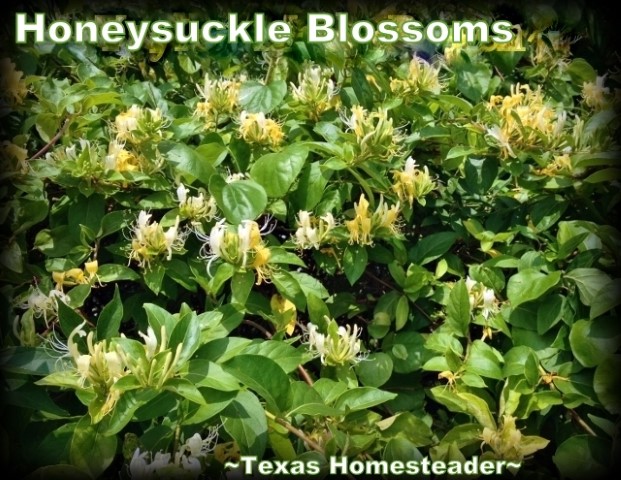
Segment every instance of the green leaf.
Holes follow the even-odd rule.
[[[448,251],[456,240],[457,236],[454,232],[440,232],[426,236],[418,241],[409,253],[409,259],[413,262],[419,265],[424,265],[440,257]]]
[[[501,364],[504,361],[502,356],[497,350],[480,340],[475,340],[471,346],[465,366],[466,370],[484,377],[496,379],[503,379],[503,374]]]
[[[74,465],[90,475],[93,478],[98,478],[111,464],[116,454],[117,444],[117,436],[105,436],[100,432],[104,429],[98,424],[92,425],[90,416],[86,415],[80,419],[75,429],[70,448],[70,462]]]
[[[282,341],[270,340],[252,343],[243,350],[243,354],[254,355],[259,355],[272,360],[277,363],[279,367],[287,373],[290,373],[297,369],[298,366],[307,362],[312,359],[312,355],[304,348],[296,348]]]
[[[198,388],[188,380],[183,378],[171,378],[164,383],[163,388],[199,405],[205,405],[206,401]]]
[[[611,448],[609,443],[602,438],[588,435],[576,435],[569,438],[559,445],[553,457],[553,461],[556,466],[563,477],[575,479],[598,478],[604,478],[609,476],[610,472],[609,468],[611,460],[610,452]]]
[[[68,338],[71,333],[74,329],[80,325],[85,322],[84,318],[72,308],[68,306],[62,301],[58,301],[58,314],[60,326],[63,333]]]
[[[16,346],[7,346],[0,350],[0,366],[4,371],[29,375],[44,376],[48,375],[62,368],[70,368],[71,361],[65,358],[63,353],[34,347]]]
[[[372,353],[355,367],[357,375],[363,385],[371,387],[379,387],[387,382],[391,377],[393,370],[393,362],[390,356],[385,353],[379,352],[377,353]]]
[[[221,415],[223,426],[225,430],[236,442],[240,449],[241,455],[252,455],[262,458],[267,442],[267,422],[264,410],[256,396],[251,391],[241,391],[233,401],[227,407]]]
[[[159,147],[161,151],[165,154],[168,161],[172,163],[179,172],[189,175],[193,179],[197,179],[206,186],[209,184],[210,179],[215,173],[213,166],[202,158],[195,150],[182,143],[162,142]]]
[[[314,162],[310,163],[306,163],[302,170],[298,180],[297,188],[289,195],[297,210],[312,210],[319,202],[322,198],[332,171],[328,170],[322,171],[320,162]]]
[[[431,396],[437,401],[447,407],[450,411],[471,414],[483,426],[496,431],[497,426],[488,404],[481,398],[474,394],[465,392],[455,392],[443,386],[435,386],[430,391]]]
[[[253,80],[243,82],[241,86],[238,99],[241,106],[248,112],[255,113],[261,112],[267,114],[273,110],[281,104],[287,92],[287,85],[285,81],[279,80],[274,81],[267,85]]]
[[[610,355],[603,359],[596,369],[594,376],[594,390],[603,407],[609,412],[614,415],[621,413],[621,396],[619,393],[619,385],[621,381],[621,355]]]
[[[395,310],[395,330],[398,331],[402,329],[405,325],[408,319],[409,313],[410,312],[409,301],[406,295],[402,295],[399,299],[396,305]]]
[[[224,185],[220,193],[214,192],[216,199],[218,205],[225,215],[227,220],[232,224],[238,224],[245,220],[253,220],[263,213],[267,205],[267,195],[263,187],[257,183],[251,180],[238,180]]]
[[[288,409],[289,380],[283,369],[274,361],[266,357],[258,355],[249,355],[238,355],[223,365],[224,370],[236,377],[245,385],[253,390],[266,400],[268,408],[277,414]]]
[[[350,285],[354,285],[357,280],[363,275],[368,263],[368,255],[365,247],[360,245],[349,245],[345,250],[343,257],[343,269]]]
[[[138,280],[140,276],[137,272],[124,265],[116,264],[104,264],[99,266],[97,276],[102,283],[106,283],[125,280],[134,281]]]
[[[230,286],[231,284],[231,302],[236,303],[243,308],[253,287],[255,280],[255,276],[253,271],[247,271],[243,272],[237,272],[232,276]]]
[[[159,263],[155,263],[148,268],[144,270],[143,275],[143,279],[145,283],[150,290],[157,295],[160,293],[166,271],[165,267]]]
[[[259,158],[252,167],[250,171],[250,177],[262,186],[269,197],[276,198],[281,198],[286,194],[301,171],[308,155],[308,148],[294,144],[287,147],[280,152],[276,153],[269,153]]]
[[[514,274],[509,280],[507,286],[507,296],[513,308],[523,303],[534,300],[541,297],[558,283],[561,277],[561,271],[553,272],[547,275],[534,269],[527,269]]]
[[[457,333],[462,336],[467,336],[468,328],[470,321],[470,304],[468,292],[465,282],[461,279],[459,282],[455,283],[450,292],[448,302],[446,309],[447,315],[446,320],[448,325]]]
[[[609,276],[599,269],[593,268],[576,268],[567,273],[565,277],[573,280],[578,288],[581,302],[588,306],[591,306],[596,296],[605,286],[609,284],[611,280]]]
[[[120,295],[118,285],[115,285],[115,291],[112,299],[102,310],[97,321],[96,329],[98,342],[99,341],[112,338],[114,336],[118,336],[120,324],[123,317],[123,304]]]
[[[368,109],[373,109],[374,92],[366,77],[365,72],[359,68],[354,68],[351,75],[351,84],[357,98],[361,105]]]
[[[351,411],[357,411],[367,409],[376,406],[393,399],[396,398],[397,394],[380,390],[372,387],[358,387],[349,390],[339,396],[334,405],[334,407],[340,410]]]
[[[621,279],[614,279],[609,282],[596,293],[591,303],[590,313],[589,315],[591,319],[598,317],[604,313],[621,304]]]
[[[472,64],[474,63],[461,63],[456,71],[457,75],[456,83],[457,88],[466,98],[474,102],[478,102],[486,95],[491,83],[492,76],[492,72],[489,67],[482,63]]]
[[[592,367],[596,366],[600,363],[610,354],[616,352],[621,343],[621,325],[611,317],[601,317],[594,320],[578,320],[572,325],[569,337],[569,341],[573,353],[578,361],[585,367]]]

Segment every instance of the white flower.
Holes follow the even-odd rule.
[[[342,326],[335,328],[336,324],[334,320],[328,319],[330,324],[328,328],[329,333],[324,335],[318,332],[318,327],[311,322],[307,325],[308,331],[308,338],[307,340],[309,351],[317,354],[324,365],[337,366],[353,363],[357,363],[363,358],[360,354],[361,348],[361,341],[359,337],[361,333],[357,325],[344,327]]]
[[[139,336],[141,336],[145,343],[146,356],[149,359],[153,358],[158,344],[158,340],[153,329],[150,325],[147,330],[147,334],[141,333],[143,332],[138,332]]]
[[[139,448],[137,448],[132,457],[129,467],[131,477],[137,479],[145,479],[149,478],[152,471],[152,468],[148,465],[147,460],[148,455],[149,457],[149,452],[145,452],[141,453]]]
[[[503,130],[497,125],[486,129],[486,134],[491,137],[495,139],[498,145],[512,157],[515,158],[516,156],[510,144],[510,140]]]
[[[180,205],[182,205],[186,204],[187,200],[187,194],[189,193],[189,189],[188,189],[182,184],[180,184],[177,188],[177,197]]]

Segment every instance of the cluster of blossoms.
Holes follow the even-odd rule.
[[[174,225],[165,230],[157,221],[150,221],[152,215],[144,211],[140,211],[138,218],[132,229],[131,247],[129,253],[129,259],[137,261],[140,267],[148,269],[152,261],[163,256],[169,261],[172,257],[173,253],[179,253],[183,251],[183,247],[187,236],[187,231],[181,230],[179,226],[180,219],[178,215]]]
[[[558,31],[550,31],[546,32],[538,31],[534,31],[528,36],[527,40],[533,47],[532,62],[538,66],[544,66],[548,70],[558,69],[563,70],[567,68],[571,54],[571,45],[574,41],[563,35]]]
[[[298,227],[296,231],[294,240],[297,246],[301,249],[306,249],[310,248],[319,249],[321,244],[329,238],[330,233],[336,226],[336,222],[332,214],[328,213],[318,218],[314,216],[311,212],[305,211],[298,211],[297,223]]]
[[[197,196],[189,196],[189,189],[182,184],[180,184],[177,189],[177,199],[179,203],[179,213],[182,218],[189,219],[193,224],[204,220],[209,221],[215,218],[217,211],[217,207],[215,199],[210,196],[206,197],[206,193],[202,189]]]
[[[362,193],[358,202],[354,203],[355,217],[351,220],[345,221],[345,225],[349,233],[349,244],[372,245],[376,236],[385,236],[387,237],[400,234],[399,215],[399,202],[389,207],[384,201],[382,196],[375,211],[371,213],[369,210],[369,202]]]
[[[357,325],[351,326],[338,326],[335,320],[325,317],[326,322],[328,323],[327,334],[319,333],[318,326],[312,323],[307,323],[308,335],[307,342],[309,351],[314,354],[320,357],[322,364],[329,366],[340,366],[359,363],[365,357],[361,352],[361,341],[359,338],[361,331]]]
[[[83,284],[91,284],[97,280],[98,263],[96,259],[85,263],[84,264],[84,268],[73,268],[66,271],[56,271],[52,272],[52,277],[56,285],[56,289],[62,292],[64,286],[73,286]]]
[[[538,436],[525,436],[516,428],[515,418],[509,415],[504,415],[502,423],[496,431],[487,427],[484,428],[481,436],[482,442],[482,446],[487,445],[491,448],[491,457],[496,459],[516,462],[520,462],[527,456],[545,447],[550,442]]]
[[[270,118],[267,118],[263,112],[254,113],[250,113],[246,111],[242,111],[239,118],[239,131],[242,138],[247,142],[252,144],[256,144],[273,148],[279,147],[282,143],[284,139],[284,132],[281,124]]]
[[[318,120],[321,114],[332,109],[338,108],[340,101],[338,95],[339,90],[335,83],[331,78],[334,73],[332,69],[322,67],[315,65],[306,65],[302,72],[298,76],[298,85],[291,83],[292,94],[293,100],[307,108],[309,116],[313,120]]]
[[[382,160],[385,160],[399,153],[400,147],[401,136],[393,125],[393,120],[389,118],[387,109],[381,108],[376,111],[368,111],[360,105],[354,105],[351,109],[351,113],[349,117],[343,115],[342,120],[348,129],[354,134],[356,143],[358,147],[357,157],[354,162],[358,163],[370,157],[378,158]]]
[[[7,109],[11,109],[22,103],[28,92],[22,71],[16,70],[16,65],[8,58],[2,58],[0,61],[0,111]]]
[[[187,439],[177,450],[174,454],[159,452],[153,454],[147,451],[141,453],[139,448],[135,450],[134,454],[130,462],[129,467],[131,478],[135,480],[160,478],[197,479],[202,473],[207,456],[215,447],[218,436],[217,429],[210,429],[205,439],[198,433]]]
[[[467,277],[465,282],[469,297],[470,306],[473,311],[479,311],[485,320],[486,320],[492,315],[498,312],[498,302],[496,298],[494,290],[486,287],[481,283],[474,280],[469,277]]]
[[[165,128],[168,122],[159,108],[153,109],[133,105],[128,110],[117,115],[113,126],[116,136],[109,144],[108,151],[104,161],[104,169],[120,172],[147,171],[153,171],[160,167],[161,160],[148,159],[139,148],[149,143],[156,144],[165,138]],[[126,148],[129,143],[133,148]]]
[[[205,128],[210,129],[215,128],[224,121],[226,121],[234,115],[239,107],[239,94],[243,78],[237,79],[223,79],[212,80],[206,74],[203,86],[197,85],[198,93],[204,100],[197,103],[194,114],[205,122]]]
[[[17,307],[26,311],[20,316],[16,316],[13,323],[13,332],[22,346],[37,346],[40,342],[35,324],[35,319],[42,319],[47,329],[54,320],[58,318],[58,301],[67,302],[68,298],[62,290],[53,289],[47,294],[46,294],[37,286],[31,286],[27,293],[21,297],[19,297],[14,301]]]
[[[403,170],[398,170],[393,172],[393,178],[395,182],[392,187],[401,202],[407,202],[411,207],[416,199],[419,204],[425,205],[425,196],[435,189],[436,185],[429,173],[428,167],[424,165],[423,169],[417,168],[416,162],[412,157],[408,157],[405,163]]]
[[[582,89],[582,98],[587,106],[596,110],[602,110],[609,106],[611,98],[610,97],[610,88],[605,86],[606,75],[602,76],[597,76],[595,82],[584,82]]]
[[[202,240],[204,244],[201,250],[204,258],[209,260],[208,271],[212,261],[219,259],[240,269],[255,269],[257,276],[257,285],[268,279],[272,273],[269,263],[271,252],[262,239],[261,230],[256,222],[251,220],[245,220],[235,227],[227,224],[223,218],[211,230],[209,236],[197,234],[198,238]]]
[[[0,180],[17,175],[22,175],[28,173],[28,161],[27,163],[28,154],[27,150],[13,143],[5,141],[0,144]]]
[[[390,85],[391,91],[399,97],[410,99],[424,93],[439,94],[445,86],[439,77],[440,67],[431,64],[420,57],[414,56],[407,66],[407,69],[402,73],[399,69],[396,74],[400,74],[398,78],[391,78]]]
[[[82,323],[71,332],[67,340],[67,351],[75,365],[75,369],[78,376],[78,382],[81,387],[88,388],[92,387],[103,400],[103,405],[100,413],[105,414],[113,409],[120,396],[121,392],[112,388],[117,381],[128,373],[123,359],[113,344],[103,340],[94,343],[94,330],[87,334]],[[88,351],[85,355],[81,353],[75,340],[75,336],[85,337]],[[59,350],[63,350],[62,345],[58,342]]]
[[[488,136],[492,137],[500,148],[502,158],[517,157],[512,147],[526,148],[538,145],[550,148],[558,146],[559,139],[565,125],[567,115],[564,110],[557,111],[548,104],[544,98],[541,87],[534,90],[528,85],[521,85],[519,83],[511,86],[511,91],[509,96],[495,95],[490,98],[487,108],[498,116],[499,124],[487,129]]]

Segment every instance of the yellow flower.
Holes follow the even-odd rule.
[[[608,87],[604,87],[606,76],[597,76],[595,82],[584,82],[582,89],[582,96],[586,105],[597,110],[601,110],[608,106],[610,90]]]
[[[338,107],[339,103],[338,90],[334,81],[330,78],[333,74],[333,70],[329,68],[323,68],[316,65],[308,64],[298,76],[298,86],[291,82],[292,96],[296,102],[307,107],[309,116],[314,120],[318,120],[320,115],[326,111]]]
[[[359,151],[355,162],[358,163],[369,157],[375,157],[381,160],[385,160],[397,154],[400,150],[398,143],[403,139],[394,126],[392,119],[388,118],[388,113],[387,109],[381,108],[379,110],[369,112],[360,105],[354,105],[351,109],[351,113],[349,117],[342,115],[342,121],[346,126],[355,136]]]
[[[512,157],[516,156],[514,148],[530,148],[536,146],[552,148],[558,146],[560,135],[564,127],[567,115],[564,110],[555,110],[545,100],[541,87],[534,90],[528,85],[521,85],[519,83],[511,86],[510,96],[493,95],[490,99],[486,107],[498,117],[498,124],[487,129],[487,136],[494,139],[495,143],[500,146],[502,158]]]
[[[13,107],[22,103],[28,92],[25,81],[23,79],[23,72],[16,70],[16,65],[8,58],[4,58],[0,60],[0,99],[10,107]]]
[[[122,142],[127,141],[135,144],[147,140],[158,141],[163,138],[163,130],[167,123],[160,109],[141,108],[136,105],[132,105],[130,109],[117,115],[115,119],[114,127],[116,132],[116,140]]]
[[[336,225],[333,215],[329,213],[318,218],[314,217],[309,211],[299,211],[297,221],[298,227],[295,234],[295,242],[298,247],[302,249],[309,248],[319,249],[321,244],[328,236],[330,232]]]
[[[350,237],[349,244],[372,245],[375,235],[387,236],[396,235],[400,233],[400,228],[398,218],[400,212],[398,203],[389,207],[384,201],[383,197],[380,198],[379,205],[373,213],[369,213],[369,203],[363,194],[361,194],[359,201],[354,204],[355,218],[345,222]]]
[[[393,190],[397,195],[400,201],[407,201],[411,206],[416,199],[421,205],[425,203],[424,197],[436,188],[436,184],[432,179],[427,166],[424,166],[422,170],[417,168],[415,160],[412,157],[408,157],[403,170],[393,171],[393,178],[395,182],[392,187]]]
[[[239,106],[238,100],[241,84],[241,80],[231,80],[222,78],[217,80],[210,80],[206,74],[203,86],[197,85],[198,92],[205,101],[198,102],[194,114],[198,117],[204,119],[206,128],[213,128],[218,126],[223,120],[227,120],[230,116],[236,112]]]
[[[151,214],[141,211],[135,224],[132,230],[132,239],[129,254],[130,261],[135,259],[142,268],[149,268],[152,261],[159,257],[165,256],[167,260],[171,259],[173,253],[178,253],[182,251],[187,233],[179,229],[180,218],[177,216],[174,226],[169,227],[166,231],[158,222],[150,222]]]
[[[549,441],[539,436],[523,436],[521,432],[516,427],[515,418],[509,415],[505,415],[501,424],[496,430],[484,427],[481,437],[482,441],[482,446],[486,445],[490,447],[491,451],[491,457],[501,460],[520,462],[527,456],[537,451],[546,447]]]
[[[225,219],[221,219],[211,230],[208,237],[197,232],[197,237],[204,242],[201,250],[203,257],[209,261],[207,267],[209,271],[212,262],[219,259],[241,269],[254,269],[257,274],[257,286],[270,278],[272,269],[269,263],[272,251],[264,244],[261,234],[261,230],[256,222],[251,220],[244,220],[236,227],[225,224]]]
[[[445,86],[440,80],[439,75],[440,67],[433,65],[421,58],[414,56],[408,65],[407,72],[399,78],[391,78],[390,87],[392,92],[401,97],[411,98],[425,92],[435,94],[439,94]]]
[[[574,174],[574,170],[569,153],[565,153],[561,155],[554,155],[554,160],[548,165],[544,168],[537,170],[537,174],[548,176],[555,176],[560,175],[571,176]]]
[[[205,193],[201,190],[198,196],[188,196],[189,190],[182,184],[180,184],[177,189],[177,197],[179,204],[179,211],[181,216],[189,219],[194,223],[204,220],[209,221],[215,217],[217,210],[216,200],[212,197],[205,198]]]
[[[0,156],[0,168],[1,166],[0,178],[5,177],[9,177],[15,175],[22,175],[28,173],[29,167],[27,159],[28,157],[28,151],[11,142],[6,141],[1,143]]]
[[[239,121],[240,125],[239,130],[241,136],[246,142],[275,148],[281,145],[284,139],[284,133],[281,125],[272,119],[266,117],[264,113],[249,113],[242,110]]]

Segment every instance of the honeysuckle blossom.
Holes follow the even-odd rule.
[[[499,123],[487,128],[487,136],[492,138],[500,146],[502,158],[516,157],[515,148],[528,148],[538,145],[544,147],[560,147],[560,135],[566,122],[567,114],[561,109],[553,108],[545,98],[541,86],[533,90],[530,86],[517,83],[511,86],[510,94],[506,96],[498,95],[492,95],[488,103],[488,110],[496,114]]]
[[[180,184],[176,191],[179,204],[179,212],[182,217],[190,219],[193,222],[198,222],[202,220],[209,221],[215,217],[217,211],[217,207],[215,199],[209,195],[206,199],[206,195],[204,191],[199,191],[199,194],[195,196],[188,196],[189,190],[182,184]]]
[[[113,140],[109,143],[108,152],[104,159],[104,168],[107,170],[111,170],[119,172],[132,171],[140,170],[140,162],[137,156],[133,153],[125,149],[125,144],[121,141]]]
[[[394,183],[392,189],[397,195],[400,201],[409,203],[411,207],[416,199],[421,204],[425,203],[424,197],[436,188],[436,184],[431,177],[427,165],[421,169],[417,167],[415,160],[409,156],[405,163],[403,170],[398,170],[393,172]]]
[[[250,113],[246,111],[242,111],[239,118],[239,131],[242,138],[249,143],[258,144],[274,148],[280,146],[284,139],[284,133],[281,124],[270,118],[266,117],[263,112],[254,113]]]
[[[354,161],[358,163],[369,157],[373,157],[384,160],[398,153],[400,149],[401,136],[393,125],[393,120],[388,117],[388,110],[384,108],[369,112],[360,105],[353,105],[349,116],[342,114],[341,118],[347,129],[355,135],[359,151]]]
[[[165,230],[158,222],[150,221],[151,215],[145,211],[141,211],[132,230],[131,248],[129,252],[130,261],[135,259],[142,268],[148,268],[153,260],[159,257],[164,257],[169,261],[174,253],[182,252],[187,233],[179,228],[180,219],[177,215],[174,225]]]
[[[391,91],[401,97],[410,97],[418,95],[424,92],[439,94],[445,85],[439,78],[440,66],[435,66],[420,57],[414,56],[408,65],[407,71],[403,78],[391,78],[390,85]]]
[[[132,479],[143,480],[141,479],[165,478],[195,479],[200,476],[204,468],[207,455],[213,450],[217,441],[218,433],[217,428],[211,428],[204,439],[198,432],[181,444],[175,454],[160,452],[152,453],[148,451],[141,452],[139,447],[135,450],[129,465],[130,474]]]
[[[474,280],[469,277],[467,277],[465,281],[466,287],[468,292],[471,309],[480,311],[481,314],[486,321],[490,316],[498,312],[498,301],[496,298],[494,290],[486,287],[481,283]]]
[[[516,426],[515,417],[508,415],[504,415],[500,426],[495,430],[488,427],[484,427],[481,437],[482,441],[481,447],[488,446],[491,450],[485,453],[492,458],[515,462],[520,462],[527,456],[546,447],[550,441],[538,436],[524,436]]]
[[[209,272],[212,261],[219,259],[241,269],[254,269],[257,274],[257,285],[268,279],[271,273],[271,269],[268,263],[271,255],[269,248],[263,242],[259,225],[254,220],[243,220],[237,227],[226,224],[226,220],[222,219],[212,228],[208,236],[197,233],[197,237],[204,243],[201,252],[203,257],[209,261],[207,267]]]
[[[339,101],[338,94],[339,90],[334,81],[330,78],[333,74],[333,70],[328,68],[323,68],[317,65],[307,65],[298,76],[298,86],[291,82],[291,91],[293,99],[298,103],[306,107],[311,118],[317,121],[322,113],[328,110],[338,107]]]
[[[319,356],[322,364],[330,366],[340,366],[348,364],[355,364],[362,360],[361,349],[361,341],[359,338],[361,331],[357,325],[351,326],[336,326],[335,320],[327,319],[329,323],[328,334],[319,333],[318,326],[312,323],[308,323],[307,327],[308,331],[307,344],[310,352]]]
[[[97,280],[98,264],[98,260],[93,260],[84,263],[84,269],[77,268],[73,268],[66,271],[56,271],[52,272],[52,277],[56,284],[56,290],[63,291],[63,286],[73,286],[83,284],[91,284]]]
[[[238,99],[242,81],[234,79],[211,79],[206,74],[203,86],[197,85],[198,94],[205,100],[197,103],[194,114],[205,121],[205,128],[211,128],[218,126],[218,124],[227,119],[236,112],[239,106]]]
[[[309,248],[319,249],[322,242],[327,239],[331,231],[335,228],[336,224],[335,220],[332,214],[328,213],[318,218],[314,217],[311,212],[301,210],[298,213],[297,223],[298,227],[295,233],[295,242],[298,247],[302,249]]]
[[[349,233],[349,244],[372,245],[375,236],[380,235],[384,236],[389,235],[396,235],[400,233],[399,218],[399,202],[389,207],[381,196],[377,209],[372,213],[369,210],[369,202],[362,193],[358,202],[354,203],[355,217],[351,220],[345,221],[345,225]]]
[[[122,142],[139,143],[145,140],[158,141],[163,138],[163,130],[168,123],[160,109],[142,108],[136,105],[132,105],[128,110],[117,115],[114,124],[114,129],[116,133],[116,140]]]
[[[67,295],[60,290],[53,289],[47,294],[43,293],[38,286],[34,286],[29,289],[28,295],[17,302],[20,309],[32,311],[33,318],[43,318],[47,327],[58,315],[58,301],[68,302]]]
[[[23,78],[23,72],[16,69],[16,65],[8,58],[2,58],[0,61],[0,99],[1,103],[11,107],[21,104],[28,91],[26,84]]]
[[[604,86],[606,78],[606,75],[602,76],[597,76],[595,82],[585,82],[582,87],[582,97],[586,105],[597,110],[605,109],[609,102],[610,88]]]

